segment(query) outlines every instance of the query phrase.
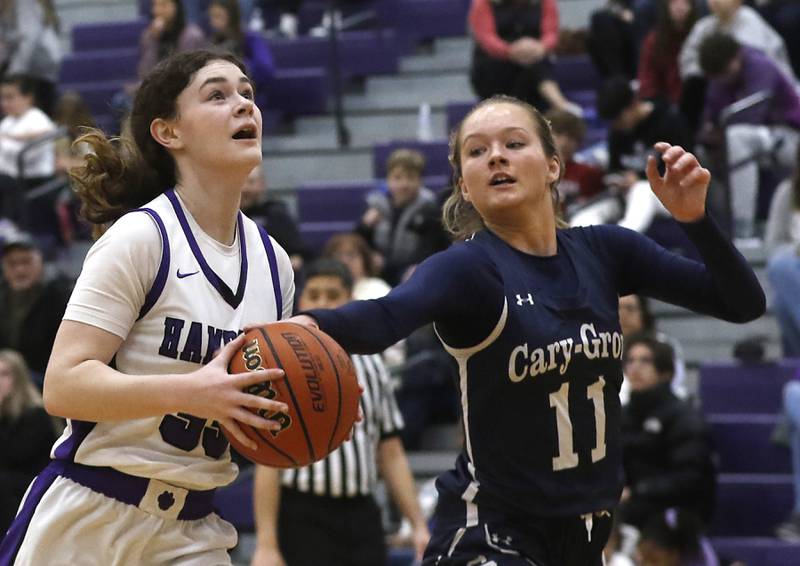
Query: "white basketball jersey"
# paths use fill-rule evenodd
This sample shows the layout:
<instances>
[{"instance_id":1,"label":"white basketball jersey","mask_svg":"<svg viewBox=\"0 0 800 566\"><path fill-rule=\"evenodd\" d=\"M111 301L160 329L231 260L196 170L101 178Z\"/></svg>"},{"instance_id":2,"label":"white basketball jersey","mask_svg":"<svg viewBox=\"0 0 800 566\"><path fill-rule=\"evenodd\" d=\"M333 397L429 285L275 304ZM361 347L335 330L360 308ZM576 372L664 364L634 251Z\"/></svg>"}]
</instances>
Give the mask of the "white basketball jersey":
<instances>
[{"instance_id":1,"label":"white basketball jersey","mask_svg":"<svg viewBox=\"0 0 800 566\"><path fill-rule=\"evenodd\" d=\"M176 193L172 189L132 214L141 216L141 222L154 222L160 234L162 247L161 262L137 319L116 354L113 363L120 372L128 374L155 375L193 372L211 359L217 349L234 338L249 324L275 321L291 313L294 288L291 263L285 251L260 227L240 213L237 224L236 245L229 247L219 245L202 232L183 206ZM54 447L54 457L92 466L108 466L129 474L151 478L190 489L208 489L229 483L236 476L236 466L231 462L228 444L217 423L185 414L117 422L91 423L71 420L64 434ZM228 283L214 270L213 265L225 266Z\"/></svg>"}]
</instances>

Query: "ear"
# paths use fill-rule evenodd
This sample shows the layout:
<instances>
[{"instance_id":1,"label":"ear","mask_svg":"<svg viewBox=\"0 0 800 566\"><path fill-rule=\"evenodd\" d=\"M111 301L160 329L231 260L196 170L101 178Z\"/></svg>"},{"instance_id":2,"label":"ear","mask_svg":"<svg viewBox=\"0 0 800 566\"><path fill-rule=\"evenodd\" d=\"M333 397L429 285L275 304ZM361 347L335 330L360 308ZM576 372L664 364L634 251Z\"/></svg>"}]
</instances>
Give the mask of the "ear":
<instances>
[{"instance_id":1,"label":"ear","mask_svg":"<svg viewBox=\"0 0 800 566\"><path fill-rule=\"evenodd\" d=\"M561 165L560 158L555 155L549 159L548 168L548 184L551 184L558 180L561 172Z\"/></svg>"},{"instance_id":2,"label":"ear","mask_svg":"<svg viewBox=\"0 0 800 566\"><path fill-rule=\"evenodd\" d=\"M457 185L461 193L462 198L466 202L470 202L470 195L462 176L458 178Z\"/></svg>"},{"instance_id":3,"label":"ear","mask_svg":"<svg viewBox=\"0 0 800 566\"><path fill-rule=\"evenodd\" d=\"M160 144L166 148L174 150L183 148L184 144L180 136L180 132L173 121L166 120L162 118L155 118L150 125L150 132L153 138Z\"/></svg>"}]
</instances>

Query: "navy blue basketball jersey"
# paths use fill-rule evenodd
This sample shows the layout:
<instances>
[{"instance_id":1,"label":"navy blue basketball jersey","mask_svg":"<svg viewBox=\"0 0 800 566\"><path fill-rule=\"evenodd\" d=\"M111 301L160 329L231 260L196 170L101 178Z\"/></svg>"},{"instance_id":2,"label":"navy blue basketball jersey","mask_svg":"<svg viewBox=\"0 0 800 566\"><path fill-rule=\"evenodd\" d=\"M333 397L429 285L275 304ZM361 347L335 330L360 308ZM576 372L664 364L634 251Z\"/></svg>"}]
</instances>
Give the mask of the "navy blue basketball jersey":
<instances>
[{"instance_id":1,"label":"navy blue basketball jersey","mask_svg":"<svg viewBox=\"0 0 800 566\"><path fill-rule=\"evenodd\" d=\"M382 299L360 301L332 311L310 311L322 328L349 350L360 353L379 350L422 324L433 321L442 342L458 363L466 447L452 470L439 477L438 490L463 503L468 523L477 524L479 507L521 516L538 517L577 515L615 507L623 482L619 444L622 341L618 317L618 296L638 292L733 321L750 320L764 312L764 295L750 267L709 218L684 227L698 247L705 264L676 256L635 232L613 226L558 230L556 255L542 258L517 251L487 229L422 263L410 280Z\"/></svg>"}]
</instances>

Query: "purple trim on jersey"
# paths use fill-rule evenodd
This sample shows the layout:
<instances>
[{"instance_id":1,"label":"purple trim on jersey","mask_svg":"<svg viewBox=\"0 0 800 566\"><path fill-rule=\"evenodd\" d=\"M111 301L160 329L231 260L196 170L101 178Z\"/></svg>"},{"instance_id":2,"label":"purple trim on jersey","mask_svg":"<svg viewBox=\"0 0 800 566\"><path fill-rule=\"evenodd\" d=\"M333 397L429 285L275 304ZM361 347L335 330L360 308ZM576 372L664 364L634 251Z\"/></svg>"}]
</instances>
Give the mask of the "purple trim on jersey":
<instances>
[{"instance_id":1,"label":"purple trim on jersey","mask_svg":"<svg viewBox=\"0 0 800 566\"><path fill-rule=\"evenodd\" d=\"M185 214L173 188L165 193L171 203L194 256L207 280L219 293L226 302L234 309L238 307L244 296L248 270L243 218L240 211L238 215L237 222L241 261L239 283L235 294L207 263L190 228Z\"/></svg>"},{"instance_id":2,"label":"purple trim on jersey","mask_svg":"<svg viewBox=\"0 0 800 566\"><path fill-rule=\"evenodd\" d=\"M9 566L13 565L26 534L32 518L39 503L44 495L58 476L56 468L51 463L35 478L26 496L24 503L0 544L0 566Z\"/></svg>"},{"instance_id":3,"label":"purple trim on jersey","mask_svg":"<svg viewBox=\"0 0 800 566\"><path fill-rule=\"evenodd\" d=\"M278 266L276 256L272 242L266 230L260 225L258 226L262 242L264 246L267 255L271 276L275 298L277 313L277 321L282 319L283 306Z\"/></svg>"},{"instance_id":4,"label":"purple trim on jersey","mask_svg":"<svg viewBox=\"0 0 800 566\"><path fill-rule=\"evenodd\" d=\"M156 223L161 235L162 249L162 253L159 268L151 288L147 294L143 305L140 310L137 320L142 319L152 308L158 299L163 290L167 280L170 263L170 250L168 236L166 229L163 222L158 213L151 209L147 208L142 208L134 210L144 212L150 215Z\"/></svg>"},{"instance_id":5,"label":"purple trim on jersey","mask_svg":"<svg viewBox=\"0 0 800 566\"><path fill-rule=\"evenodd\" d=\"M61 460L73 461L78 449L81 444L96 425L98 423L71 419L70 424L72 428L72 432L69 438L59 445L56 449L54 455L54 459Z\"/></svg>"}]
</instances>

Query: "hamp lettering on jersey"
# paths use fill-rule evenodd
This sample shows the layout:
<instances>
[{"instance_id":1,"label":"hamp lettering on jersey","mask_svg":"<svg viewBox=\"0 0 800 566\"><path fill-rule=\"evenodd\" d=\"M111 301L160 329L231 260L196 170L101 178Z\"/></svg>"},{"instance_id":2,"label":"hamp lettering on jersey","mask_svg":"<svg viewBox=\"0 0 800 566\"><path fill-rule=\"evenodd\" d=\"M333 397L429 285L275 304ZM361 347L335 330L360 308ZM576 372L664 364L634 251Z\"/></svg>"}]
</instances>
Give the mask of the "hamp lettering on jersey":
<instances>
[{"instance_id":1,"label":"hamp lettering on jersey","mask_svg":"<svg viewBox=\"0 0 800 566\"><path fill-rule=\"evenodd\" d=\"M560 339L538 348L530 348L528 342L515 346L510 353L508 364L508 378L515 383L522 381L525 377L535 377L549 371L557 369L561 376L567 372L574 355L584 354L588 359L607 358L612 357L622 359L622 335L618 332L596 331L594 324L585 323L580 326L580 343L576 344L573 338Z\"/></svg>"},{"instance_id":2,"label":"hamp lettering on jersey","mask_svg":"<svg viewBox=\"0 0 800 566\"><path fill-rule=\"evenodd\" d=\"M164 333L162 342L158 351L158 355L190 362L206 364L212 359L216 351L236 337L240 331L234 330L218 329L213 326L194 321L189 321L188 330L186 320L170 317L165 317L164 324Z\"/></svg>"}]
</instances>

